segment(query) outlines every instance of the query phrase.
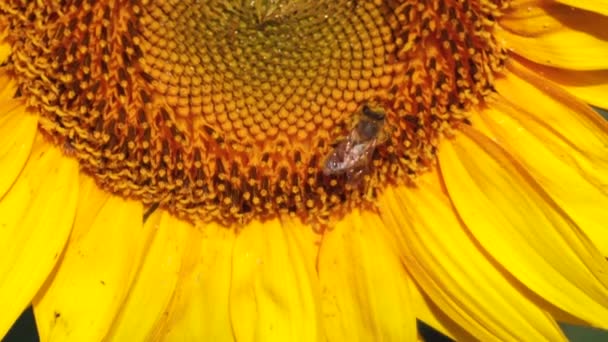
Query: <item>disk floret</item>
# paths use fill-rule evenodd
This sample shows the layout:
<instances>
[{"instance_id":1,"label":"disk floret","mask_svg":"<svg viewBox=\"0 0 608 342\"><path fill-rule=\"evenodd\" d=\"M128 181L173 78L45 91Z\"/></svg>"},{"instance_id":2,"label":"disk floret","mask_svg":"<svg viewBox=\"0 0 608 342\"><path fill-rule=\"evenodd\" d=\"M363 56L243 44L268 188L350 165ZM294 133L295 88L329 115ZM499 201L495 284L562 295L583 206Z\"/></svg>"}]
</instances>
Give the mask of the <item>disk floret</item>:
<instances>
[{"instance_id":1,"label":"disk floret","mask_svg":"<svg viewBox=\"0 0 608 342\"><path fill-rule=\"evenodd\" d=\"M504 1L280 1L121 1L117 0L49 1L12 1L0 5L0 22L8 25L8 38L13 52L5 68L16 77L20 95L41 113L40 128L79 163L107 191L157 205L191 221L216 220L228 225L290 213L307 221L324 221L356 207L373 206L376 195L388 184L408 182L433 164L438 140L466 121L466 111L492 91L493 76L504 64L505 54L492 36L494 20L507 5ZM368 103L379 104L385 116L382 126L387 131L387 139L377 140L361 181L351 182L347 174L322 172L327 158L357 123L357 112Z\"/></svg>"}]
</instances>

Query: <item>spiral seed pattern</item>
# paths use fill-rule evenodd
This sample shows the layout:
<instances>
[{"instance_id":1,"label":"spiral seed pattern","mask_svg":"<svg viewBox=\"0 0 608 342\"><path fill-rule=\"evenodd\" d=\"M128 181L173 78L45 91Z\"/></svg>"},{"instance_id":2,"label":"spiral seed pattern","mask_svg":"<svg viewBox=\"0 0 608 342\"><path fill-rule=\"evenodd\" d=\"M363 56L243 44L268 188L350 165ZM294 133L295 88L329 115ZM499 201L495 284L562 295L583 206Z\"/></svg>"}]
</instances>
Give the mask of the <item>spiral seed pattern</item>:
<instances>
[{"instance_id":1,"label":"spiral seed pattern","mask_svg":"<svg viewBox=\"0 0 608 342\"><path fill-rule=\"evenodd\" d=\"M372 205L379 191L389 184L408 182L433 165L438 140L466 122L466 111L492 91L493 76L502 68L506 54L492 36L495 19L507 6L509 1L493 0L258 1L134 0L20 0L0 3L0 26L5 26L13 52L6 67L19 82L19 94L41 113L41 129L68 154L78 159L83 169L108 191L162 207L193 222L215 220L227 225L284 214L296 215L307 222L325 222L355 207ZM355 122L358 108L371 101L383 104L389 138L376 148L364 181L353 184L342 175L323 175L323 161L337 141L346 136Z\"/></svg>"}]
</instances>

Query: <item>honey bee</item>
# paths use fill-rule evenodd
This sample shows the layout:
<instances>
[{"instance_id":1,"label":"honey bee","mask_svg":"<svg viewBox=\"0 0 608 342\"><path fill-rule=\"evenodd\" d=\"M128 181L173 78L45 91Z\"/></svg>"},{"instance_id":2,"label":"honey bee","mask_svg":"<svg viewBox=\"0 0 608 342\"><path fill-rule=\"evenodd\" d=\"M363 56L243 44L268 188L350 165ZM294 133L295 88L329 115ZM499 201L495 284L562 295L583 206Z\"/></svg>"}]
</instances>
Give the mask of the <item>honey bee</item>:
<instances>
[{"instance_id":1,"label":"honey bee","mask_svg":"<svg viewBox=\"0 0 608 342\"><path fill-rule=\"evenodd\" d=\"M385 141L387 137L385 130L385 126L386 114L383 107L365 103L358 111L358 120L345 139L338 142L328 155L324 161L323 174L327 176L334 175L345 175L348 182L352 184L358 183L362 178L366 174L370 171L370 164L372 156L377 146Z\"/></svg>"}]
</instances>

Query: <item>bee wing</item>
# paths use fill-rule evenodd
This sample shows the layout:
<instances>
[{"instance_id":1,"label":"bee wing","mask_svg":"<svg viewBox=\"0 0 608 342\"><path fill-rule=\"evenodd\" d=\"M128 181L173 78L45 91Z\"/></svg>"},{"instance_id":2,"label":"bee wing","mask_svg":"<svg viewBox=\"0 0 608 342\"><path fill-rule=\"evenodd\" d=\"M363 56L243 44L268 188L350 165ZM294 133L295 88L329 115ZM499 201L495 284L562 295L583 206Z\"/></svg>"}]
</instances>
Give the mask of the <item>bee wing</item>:
<instances>
[{"instance_id":1,"label":"bee wing","mask_svg":"<svg viewBox=\"0 0 608 342\"><path fill-rule=\"evenodd\" d=\"M360 184L364 176L369 173L371 169L370 164L375 148L376 142L375 138L374 140L364 143L358 144L353 152L353 159L349 167L346 171L346 175L348 183L355 185Z\"/></svg>"},{"instance_id":2,"label":"bee wing","mask_svg":"<svg viewBox=\"0 0 608 342\"><path fill-rule=\"evenodd\" d=\"M378 144L378 139L374 139L358 144L355 147L356 153L352 153L358 155L358 159L362 161L367 161L372 158L371 157L375 149Z\"/></svg>"},{"instance_id":3,"label":"bee wing","mask_svg":"<svg viewBox=\"0 0 608 342\"><path fill-rule=\"evenodd\" d=\"M339 173L343 172L350 167L349 159L352 154L354 149L356 145L352 138L352 134L346 139L341 141L335 146L327 157L324 164L323 173L327 175Z\"/></svg>"},{"instance_id":4,"label":"bee wing","mask_svg":"<svg viewBox=\"0 0 608 342\"><path fill-rule=\"evenodd\" d=\"M325 160L323 168L323 172L325 175L329 175L334 174L340 172L341 165L343 164L342 158L339 153L340 152L335 149L330 153Z\"/></svg>"}]
</instances>

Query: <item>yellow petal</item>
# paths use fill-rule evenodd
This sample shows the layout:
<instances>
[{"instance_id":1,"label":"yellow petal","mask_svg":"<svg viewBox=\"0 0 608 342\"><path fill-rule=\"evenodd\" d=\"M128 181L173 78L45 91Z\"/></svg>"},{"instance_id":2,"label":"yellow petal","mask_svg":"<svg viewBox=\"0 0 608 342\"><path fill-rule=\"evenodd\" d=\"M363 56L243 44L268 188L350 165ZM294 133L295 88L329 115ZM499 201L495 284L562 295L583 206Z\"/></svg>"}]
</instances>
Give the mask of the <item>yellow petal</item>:
<instances>
[{"instance_id":1,"label":"yellow petal","mask_svg":"<svg viewBox=\"0 0 608 342\"><path fill-rule=\"evenodd\" d=\"M0 42L0 64L4 64L5 63L12 52L12 50L11 45L5 42Z\"/></svg>"},{"instance_id":2,"label":"yellow petal","mask_svg":"<svg viewBox=\"0 0 608 342\"><path fill-rule=\"evenodd\" d=\"M473 241L454 213L446 196L425 181L429 176L424 176L418 189L413 189L401 187L386 191L379 204L388 209L386 216L392 216L393 222L400 222L404 225L399 236L405 264L412 276L433 301L452 319L463 327L478 340L486 341L497 340L554 341L565 340L554 320L520 291L518 283L507 277L478 245Z\"/></svg>"},{"instance_id":3,"label":"yellow petal","mask_svg":"<svg viewBox=\"0 0 608 342\"><path fill-rule=\"evenodd\" d=\"M604 256L608 256L608 228L606 224L608 220L608 195L595 185L584 178L577 168L554 154L546 145L546 141L541 141L524 127L521 123L493 105L477 115L480 119L474 122L474 126L479 128L479 120L483 121L497 141L522 163L535 179L551 197L576 223L590 238ZM517 111L505 104L504 108L509 111Z\"/></svg>"},{"instance_id":4,"label":"yellow petal","mask_svg":"<svg viewBox=\"0 0 608 342\"><path fill-rule=\"evenodd\" d=\"M115 196L108 197L91 182L83 182L78 204L85 203L79 206L72 234L62 260L54 276L48 285L34 301L34 310L39 333L42 341L99 341L106 335L114 318L122 304L139 263L137 256L146 237L143 230L142 217L142 206L139 202L127 201Z\"/></svg>"},{"instance_id":5,"label":"yellow petal","mask_svg":"<svg viewBox=\"0 0 608 342\"><path fill-rule=\"evenodd\" d=\"M608 0L583 0L585 1L577 0L556 0L557 2L574 7L601 14L608 17Z\"/></svg>"},{"instance_id":6,"label":"yellow petal","mask_svg":"<svg viewBox=\"0 0 608 342\"><path fill-rule=\"evenodd\" d=\"M78 195L78 184L74 181L78 176L78 166L76 162L62 156L58 150L51 147L39 139L25 168L11 189L0 201L0 301L2 308L0 315L0 337L6 333L14 321L29 304L50 273L61 254L69 235L74 217Z\"/></svg>"},{"instance_id":7,"label":"yellow petal","mask_svg":"<svg viewBox=\"0 0 608 342\"><path fill-rule=\"evenodd\" d=\"M229 312L229 293L231 285L232 251L235 238L235 234L233 230L212 223L207 225L190 229L190 243L187 247L172 302L167 309L167 319L162 325L157 339L170 342L177 341L234 341Z\"/></svg>"},{"instance_id":8,"label":"yellow petal","mask_svg":"<svg viewBox=\"0 0 608 342\"><path fill-rule=\"evenodd\" d=\"M315 284L316 279L311 279L310 260L306 260L298 245L300 243L314 243L310 241L295 241L278 220L273 220L263 223L253 222L240 231L235 242L232 263L232 280L230 292L230 315L236 341L318 341L322 335L320 311L320 295Z\"/></svg>"},{"instance_id":9,"label":"yellow petal","mask_svg":"<svg viewBox=\"0 0 608 342\"><path fill-rule=\"evenodd\" d=\"M518 280L538 295L563 310L593 325L600 327L608 327L608 292L605 288L608 263L582 233L547 197L529 175L492 141L468 127L463 127L464 134L458 135L454 140L443 143L439 155L440 168L448 192L454 206L464 223L485 250L490 255Z\"/></svg>"},{"instance_id":10,"label":"yellow petal","mask_svg":"<svg viewBox=\"0 0 608 342\"><path fill-rule=\"evenodd\" d=\"M137 275L127 298L107 337L107 341L148 341L155 332L157 327L166 316L166 309L173 295L176 283L179 278L182 257L188 240L191 236L191 232L194 228L189 224L173 217L166 212L157 212L147 219L144 229L152 233L153 239L144 256L143 264Z\"/></svg>"},{"instance_id":11,"label":"yellow petal","mask_svg":"<svg viewBox=\"0 0 608 342\"><path fill-rule=\"evenodd\" d=\"M17 90L16 82L6 71L6 67L0 67L0 102L4 102L13 99L15 94ZM1 109L5 107L0 107Z\"/></svg>"},{"instance_id":12,"label":"yellow petal","mask_svg":"<svg viewBox=\"0 0 608 342\"><path fill-rule=\"evenodd\" d=\"M37 116L27 113L24 106L21 101L16 100L0 101L0 199L7 192L23 168L31 150L37 130Z\"/></svg>"},{"instance_id":13,"label":"yellow petal","mask_svg":"<svg viewBox=\"0 0 608 342\"><path fill-rule=\"evenodd\" d=\"M520 64L513 61L507 64L508 68L511 73L504 77L496 79L495 86L501 97L496 101L492 101L489 105L501 108L507 104L516 110L500 109L519 121L525 129L532 133L559 157L569 164L574 165L579 168L584 177L597 186L608 191L608 123L601 116L586 105L558 87L551 84L526 69Z\"/></svg>"},{"instance_id":14,"label":"yellow petal","mask_svg":"<svg viewBox=\"0 0 608 342\"><path fill-rule=\"evenodd\" d=\"M529 4L525 6L518 6L511 12L506 12L496 28L496 34L499 40L503 42L506 48L518 55L540 64L574 70L593 70L608 69L608 31L604 28L608 27L608 17L577 9L554 2L543 2L539 5Z\"/></svg>"},{"instance_id":15,"label":"yellow petal","mask_svg":"<svg viewBox=\"0 0 608 342\"><path fill-rule=\"evenodd\" d=\"M462 341L471 340L472 336L456 323L447 316L430 298L425 294L408 274L409 279L408 283L410 291L411 303L417 319L423 322L429 326L456 341Z\"/></svg>"},{"instance_id":16,"label":"yellow petal","mask_svg":"<svg viewBox=\"0 0 608 342\"><path fill-rule=\"evenodd\" d=\"M520 63L527 68L539 74L539 76L547 79L558 85L581 100L595 106L608 109L608 81L608 70L581 71L577 71L561 69L545 66L520 59Z\"/></svg>"},{"instance_id":17,"label":"yellow petal","mask_svg":"<svg viewBox=\"0 0 608 342\"><path fill-rule=\"evenodd\" d=\"M393 247L386 236L382 235L384 224L376 213L354 211L341 220L338 224L324 235L318 261L319 276L322 288L325 322L329 341L411 341L416 339L416 319L411 300L409 279ZM386 227L391 230L397 227Z\"/></svg>"}]
</instances>

